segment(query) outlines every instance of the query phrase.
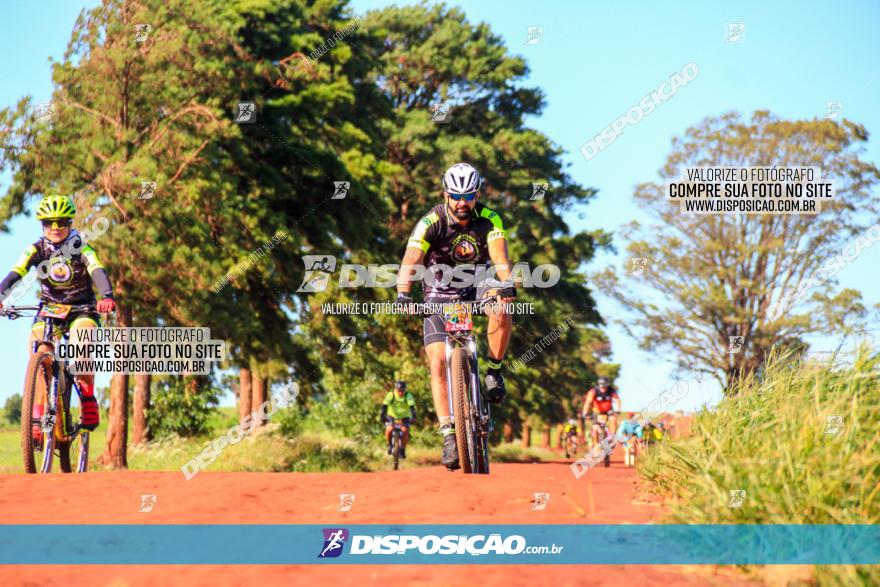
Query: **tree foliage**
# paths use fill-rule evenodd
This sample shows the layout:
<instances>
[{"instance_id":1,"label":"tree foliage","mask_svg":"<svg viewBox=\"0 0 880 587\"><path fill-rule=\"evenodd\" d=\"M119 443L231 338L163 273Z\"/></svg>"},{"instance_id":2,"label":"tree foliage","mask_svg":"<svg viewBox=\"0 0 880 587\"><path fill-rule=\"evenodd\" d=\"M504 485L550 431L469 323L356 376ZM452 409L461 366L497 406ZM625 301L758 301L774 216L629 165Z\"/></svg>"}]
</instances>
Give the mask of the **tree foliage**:
<instances>
[{"instance_id":1,"label":"tree foliage","mask_svg":"<svg viewBox=\"0 0 880 587\"><path fill-rule=\"evenodd\" d=\"M574 183L561 162L562 148L525 123L544 107L541 91L524 85L528 70L523 58L511 55L487 24L470 24L459 9L442 6L391 7L356 17L344 1L266 0L185 2L181 0L108 0L81 13L63 59L52 66L54 116L47 122L34 118L30 97L0 112L0 166L12 172L12 182L0 202L0 223L25 212L34 200L48 193L73 194L79 211L78 226L88 226L100 216L112 221L109 230L93 243L110 271L120 309L120 325L206 326L227 344L231 365L250 369L262 378L284 378L292 372L302 388L304 409L375 405L393 378L407 378L419 396L421 417L430 418L428 376L421 357L421 321L401 316L332 316L321 313L320 303L390 300L393 290L331 288L320 294L297 293L303 277L302 254L332 254L342 262L397 263L414 222L440 199L439 177L448 165L464 159L485 174L484 202L499 212L510 232L512 260L559 266L563 280L550 290L528 289L520 300L534 303L535 315L517 318L508 357L511 361L567 319L578 325L509 380L510 398L499 416L514 420L532 413L558 418L572 395L609 355L608 340L598 329L602 322L585 281L584 265L610 240L605 233L572 232L562 213L580 212L596 192ZM126 430L128 378L119 376L111 393L111 429ZM154 419L174 411L174 383L164 378L154 399L169 409L152 409ZM239 124L234 120L238 102L254 102L258 116L255 124ZM371 428L360 408L337 419L357 433ZM109 435L107 444L117 466L124 466L124 434ZM450 102L450 124L432 122L432 103ZM353 354L337 355L339 336L357 336ZM550 184L544 200L530 200L533 181ZM352 184L346 199L332 199L335 180ZM305 58L334 35L333 48L314 60ZM142 182L157 182L153 198L141 199ZM147 39L137 39L135 24L150 23ZM269 252L253 255L275 237L281 239Z\"/></svg>"},{"instance_id":2,"label":"tree foliage","mask_svg":"<svg viewBox=\"0 0 880 587\"><path fill-rule=\"evenodd\" d=\"M660 176L663 181L678 178L685 167L816 167L835 182L836 196L833 202L823 202L819 215L686 215L666 199L664 182L642 183L635 190L636 201L655 221L647 227L633 221L623 229L630 258L648 258L648 268L641 276L620 278L612 269L600 274L600 280L636 317L623 325L639 338L642 349L667 350L679 368L711 374L728 386L746 373L755 371L764 363L772 346L805 349L804 335L813 332L841 332L845 325L865 319L867 311L859 302L860 294L850 289L831 295L836 282L833 277L818 286L809 299L776 316L768 311L773 303L786 299L824 263L878 221L878 206L874 189L880 177L880 170L862 157L868 134L864 127L847 120L784 120L765 111L756 111L748 122L736 113L706 119L675 140ZM729 352L731 336L745 337L741 352Z\"/></svg>"}]
</instances>

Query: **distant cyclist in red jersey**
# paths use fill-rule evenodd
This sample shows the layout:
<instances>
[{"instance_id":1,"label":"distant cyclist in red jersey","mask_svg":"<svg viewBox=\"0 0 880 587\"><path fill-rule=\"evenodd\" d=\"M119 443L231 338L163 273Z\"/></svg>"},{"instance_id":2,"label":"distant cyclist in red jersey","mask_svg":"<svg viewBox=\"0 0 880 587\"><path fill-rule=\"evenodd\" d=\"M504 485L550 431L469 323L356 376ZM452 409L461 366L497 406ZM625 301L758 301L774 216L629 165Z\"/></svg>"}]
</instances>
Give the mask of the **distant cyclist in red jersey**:
<instances>
[{"instance_id":1,"label":"distant cyclist in red jersey","mask_svg":"<svg viewBox=\"0 0 880 587\"><path fill-rule=\"evenodd\" d=\"M582 412L583 419L589 418L593 424L591 435L594 445L598 443L598 428L596 424L596 415L605 413L608 417L608 432L613 436L616 432L617 422L615 412L619 412L621 408L620 399L616 389L612 387L608 378L600 377L597 383L597 388L591 388L585 396Z\"/></svg>"}]
</instances>

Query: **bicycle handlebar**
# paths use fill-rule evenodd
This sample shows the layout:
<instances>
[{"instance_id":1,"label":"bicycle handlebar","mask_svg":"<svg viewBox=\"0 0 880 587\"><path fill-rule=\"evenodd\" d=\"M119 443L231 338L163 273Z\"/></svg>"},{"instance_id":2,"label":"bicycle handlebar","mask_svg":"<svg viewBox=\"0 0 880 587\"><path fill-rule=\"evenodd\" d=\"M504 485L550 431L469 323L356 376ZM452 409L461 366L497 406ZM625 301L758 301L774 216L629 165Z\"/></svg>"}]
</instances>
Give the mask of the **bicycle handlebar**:
<instances>
[{"instance_id":1,"label":"bicycle handlebar","mask_svg":"<svg viewBox=\"0 0 880 587\"><path fill-rule=\"evenodd\" d=\"M42 309L43 305L21 305L19 306L3 306L0 310L0 316L5 316L10 319L14 319L22 317L22 312L34 311L38 311ZM96 304L82 304L80 305L71 305L68 313L96 312Z\"/></svg>"},{"instance_id":2,"label":"bicycle handlebar","mask_svg":"<svg viewBox=\"0 0 880 587\"><path fill-rule=\"evenodd\" d=\"M504 288L497 288L493 290L486 290L490 292L495 291L494 295L486 297L481 300L454 300L446 301L424 302L419 303L414 301L410 302L402 303L402 305L410 305L415 307L429 305L435 307L440 307L448 305L470 306L471 312L476 312L481 310L486 306L490 304L496 303L496 296L507 297L516 297L516 290L515 286ZM406 313L418 314L422 312L415 311Z\"/></svg>"}]
</instances>

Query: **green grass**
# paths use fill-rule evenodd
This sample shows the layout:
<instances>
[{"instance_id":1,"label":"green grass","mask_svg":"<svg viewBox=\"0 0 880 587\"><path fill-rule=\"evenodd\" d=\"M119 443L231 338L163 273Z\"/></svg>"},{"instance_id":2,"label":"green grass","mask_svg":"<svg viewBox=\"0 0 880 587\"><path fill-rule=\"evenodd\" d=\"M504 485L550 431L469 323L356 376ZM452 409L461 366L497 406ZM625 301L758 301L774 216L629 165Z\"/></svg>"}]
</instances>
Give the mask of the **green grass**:
<instances>
[{"instance_id":1,"label":"green grass","mask_svg":"<svg viewBox=\"0 0 880 587\"><path fill-rule=\"evenodd\" d=\"M752 378L738 386L736 395L723 400L714 411L697 414L692 437L660 444L646 455L639 471L673 500L672 521L693 524L880 524L880 355L864 348L851 368L839 369L787 359L772 360L762 381ZM816 567L815 573L820 585L880 584L880 567ZM746 490L746 498L741 507L728 507L731 490ZM826 433L830 417L841 416L841 430L836 433Z\"/></svg>"},{"instance_id":2,"label":"green grass","mask_svg":"<svg viewBox=\"0 0 880 587\"><path fill-rule=\"evenodd\" d=\"M352 471L357 472L387 470L391 468L391 460L385 451L384 440L377 434L375 438L355 440L340 437L319 423L307 422L299 435L290 439L281 434L277 424L271 424L256 431L235 445L228 445L208 467L208 471L248 471L285 472ZM136 446L129 445L128 464L131 470L179 471L186 463L200 454L210 442L218 438L238 423L237 410L231 407L213 409L209 422L210 433L189 439L173 436ZM432 430L415 430L407 451L407 459L401 461L401 468L440 465L440 436ZM0 429L0 473L22 473L18 427L5 423ZM534 462L559 459L559 454L535 447L524 449L517 443L505 443L491 449L492 462ZM107 416L103 414L101 427L91 435L90 470L101 470L96 460L104 450ZM129 420L129 438L131 438L131 420Z\"/></svg>"},{"instance_id":3,"label":"green grass","mask_svg":"<svg viewBox=\"0 0 880 587\"><path fill-rule=\"evenodd\" d=\"M391 460L384 450L384 442L378 437L365 442L346 439L327 431L323 426L307 426L296 438L287 438L280 434L277 425L270 424L234 445L228 445L208 467L208 471L275 471L298 472L335 471L374 471L391 469ZM230 407L213 409L209 423L210 433L198 437L184 438L173 436L136 446L129 445L128 462L130 470L150 470L179 471L183 465L201 453L208 443L216 439L238 423L237 409ZM0 473L23 473L18 426L3 420L0 426ZM432 435L416 433L407 451L407 459L401 461L401 468L438 465L440 461L438 441ZM91 436L90 470L101 470L95 461L103 453L106 436L107 415L102 413L102 424ZM131 438L131 421L129 421L129 438Z\"/></svg>"},{"instance_id":4,"label":"green grass","mask_svg":"<svg viewBox=\"0 0 880 587\"><path fill-rule=\"evenodd\" d=\"M490 459L494 462L504 462L513 463L532 462L550 461L562 459L561 455L550 450L532 446L528 448L523 448L519 442L503 443L491 449L490 454Z\"/></svg>"}]
</instances>

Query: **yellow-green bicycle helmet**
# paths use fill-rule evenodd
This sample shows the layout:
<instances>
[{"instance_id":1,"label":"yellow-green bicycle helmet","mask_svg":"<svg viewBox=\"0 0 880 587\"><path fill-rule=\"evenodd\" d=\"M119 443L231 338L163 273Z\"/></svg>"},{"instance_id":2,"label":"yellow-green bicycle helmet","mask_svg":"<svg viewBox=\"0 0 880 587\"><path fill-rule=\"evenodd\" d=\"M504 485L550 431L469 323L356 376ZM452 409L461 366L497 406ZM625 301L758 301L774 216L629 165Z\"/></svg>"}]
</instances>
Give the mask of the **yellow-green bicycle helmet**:
<instances>
[{"instance_id":1,"label":"yellow-green bicycle helmet","mask_svg":"<svg viewBox=\"0 0 880 587\"><path fill-rule=\"evenodd\" d=\"M73 200L67 196L55 195L50 195L44 197L38 204L36 217L38 220L64 218L74 218L76 214L76 209Z\"/></svg>"}]
</instances>

